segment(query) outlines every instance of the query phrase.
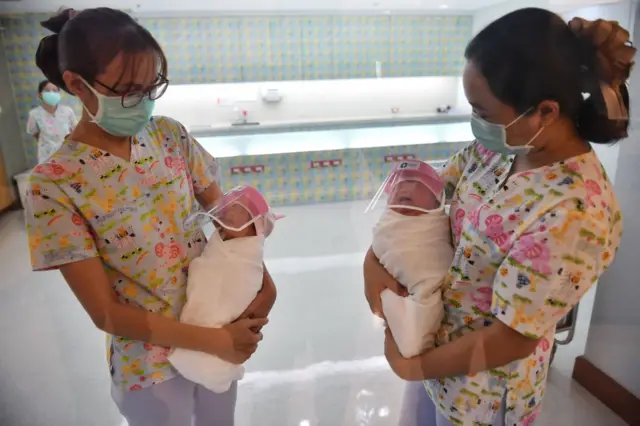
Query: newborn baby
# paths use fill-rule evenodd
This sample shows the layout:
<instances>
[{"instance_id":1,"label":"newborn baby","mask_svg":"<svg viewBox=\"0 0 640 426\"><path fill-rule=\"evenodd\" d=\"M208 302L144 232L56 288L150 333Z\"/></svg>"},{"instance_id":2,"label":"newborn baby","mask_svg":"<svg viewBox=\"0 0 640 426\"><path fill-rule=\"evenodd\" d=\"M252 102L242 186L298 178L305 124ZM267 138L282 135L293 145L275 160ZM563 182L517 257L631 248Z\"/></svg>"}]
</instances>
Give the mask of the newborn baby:
<instances>
[{"instance_id":1,"label":"newborn baby","mask_svg":"<svg viewBox=\"0 0 640 426\"><path fill-rule=\"evenodd\" d=\"M236 320L256 297L263 284L263 247L265 239L272 231L276 217L270 210L268 203L256 189L248 186L239 186L225 194L215 208L204 215L209 216L214 222L216 230L206 246L202 255L190 262L187 286L187 301L180 315L181 322L205 327L219 328ZM244 377L244 367L227 362L215 356L200 352L177 348L169 355L169 360L179 373L189 380L202 385L214 392L222 393L228 390L233 382Z\"/></svg>"},{"instance_id":2,"label":"newborn baby","mask_svg":"<svg viewBox=\"0 0 640 426\"><path fill-rule=\"evenodd\" d=\"M451 244L449 219L444 210L444 184L434 169L425 162L413 160L397 164L371 203L368 210L373 207L380 197L386 194L387 204L384 212L374 228L372 248L381 263L393 277L408 290L409 296L404 298L387 289L381 294L383 314L402 355L407 358L419 355L434 345L435 335L439 329L444 315L441 286L453 259L454 250Z\"/></svg>"}]
</instances>

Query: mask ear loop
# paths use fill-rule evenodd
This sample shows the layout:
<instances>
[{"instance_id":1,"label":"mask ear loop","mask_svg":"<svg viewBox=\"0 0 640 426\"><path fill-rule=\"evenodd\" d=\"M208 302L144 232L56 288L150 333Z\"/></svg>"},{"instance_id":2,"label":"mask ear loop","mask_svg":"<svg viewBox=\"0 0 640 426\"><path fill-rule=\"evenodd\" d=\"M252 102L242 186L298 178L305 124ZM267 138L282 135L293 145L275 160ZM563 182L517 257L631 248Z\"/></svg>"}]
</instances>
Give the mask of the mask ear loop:
<instances>
[{"instance_id":1,"label":"mask ear loop","mask_svg":"<svg viewBox=\"0 0 640 426\"><path fill-rule=\"evenodd\" d=\"M508 145L506 137L506 129L507 129L524 117L535 108L531 107L517 118L509 124L504 127L504 136L503 138L505 147L515 151L526 151L532 149L532 144L540 135L545 129L544 125L525 145L516 146Z\"/></svg>"}]
</instances>

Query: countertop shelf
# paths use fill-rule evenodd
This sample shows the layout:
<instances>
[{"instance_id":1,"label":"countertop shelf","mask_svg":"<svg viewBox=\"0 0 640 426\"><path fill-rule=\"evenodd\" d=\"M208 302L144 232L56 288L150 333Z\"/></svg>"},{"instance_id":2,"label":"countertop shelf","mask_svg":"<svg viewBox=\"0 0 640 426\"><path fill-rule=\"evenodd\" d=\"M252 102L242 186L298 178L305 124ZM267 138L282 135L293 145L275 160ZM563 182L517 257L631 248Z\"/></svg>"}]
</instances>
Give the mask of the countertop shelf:
<instances>
[{"instance_id":1,"label":"countertop shelf","mask_svg":"<svg viewBox=\"0 0 640 426\"><path fill-rule=\"evenodd\" d=\"M221 135L216 132L200 135L194 135L207 151L219 158L249 155L262 155L292 153L299 152L373 148L377 147L462 142L471 142L473 138L468 119L458 116L456 122L433 122L429 124L419 124L389 125L387 123L371 122L369 126L360 125L356 128L333 128L329 130L318 130L308 125L305 131L280 130L280 132L264 132L252 134ZM261 126L251 126L256 130L265 128Z\"/></svg>"}]
</instances>

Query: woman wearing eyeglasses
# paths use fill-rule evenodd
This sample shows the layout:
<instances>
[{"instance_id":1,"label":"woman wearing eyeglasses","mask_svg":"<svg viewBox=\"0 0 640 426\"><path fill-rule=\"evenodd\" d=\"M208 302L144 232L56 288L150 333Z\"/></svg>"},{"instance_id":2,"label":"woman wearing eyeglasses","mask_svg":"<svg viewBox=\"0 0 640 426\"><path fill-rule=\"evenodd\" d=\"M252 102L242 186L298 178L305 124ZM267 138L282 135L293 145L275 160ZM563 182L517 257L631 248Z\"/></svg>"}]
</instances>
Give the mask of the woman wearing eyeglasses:
<instances>
[{"instance_id":1,"label":"woman wearing eyeglasses","mask_svg":"<svg viewBox=\"0 0 640 426\"><path fill-rule=\"evenodd\" d=\"M41 103L39 106L30 111L27 124L27 132L37 140L38 144L38 162L42 162L49 158L60 146L65 138L73 129L77 122L76 116L71 108L67 106L59 104L60 100L60 89L46 79L38 84L38 97Z\"/></svg>"},{"instance_id":2,"label":"woman wearing eyeglasses","mask_svg":"<svg viewBox=\"0 0 640 426\"><path fill-rule=\"evenodd\" d=\"M112 396L130 426L186 426L194 419L196 425L233 425L236 385L224 394L215 394L179 376L166 359L171 347L203 351L240 365L255 352L262 335L253 331L262 327L275 300L275 288L266 269L263 290L240 320L219 330L182 324L177 320L185 300L186 272L190 261L202 253L206 240L201 230L185 228L184 219L200 206L212 206L221 194L218 163L176 121L165 117L152 117L154 101L164 94L168 84L166 57L155 39L127 14L103 7L76 12L69 9L41 24L54 33L40 42L35 61L49 81L82 101L83 117L59 150L32 172L26 208L33 268L37 270L58 269L96 326L108 334L108 360L113 383Z\"/></svg>"}]
</instances>

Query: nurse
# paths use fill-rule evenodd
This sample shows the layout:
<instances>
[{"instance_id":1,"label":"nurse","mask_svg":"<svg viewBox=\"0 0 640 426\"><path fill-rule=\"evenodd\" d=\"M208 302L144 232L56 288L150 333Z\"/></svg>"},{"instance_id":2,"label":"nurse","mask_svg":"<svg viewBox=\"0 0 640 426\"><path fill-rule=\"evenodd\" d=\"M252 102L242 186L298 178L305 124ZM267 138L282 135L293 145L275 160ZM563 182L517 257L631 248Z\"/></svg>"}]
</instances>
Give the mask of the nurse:
<instances>
[{"instance_id":1,"label":"nurse","mask_svg":"<svg viewBox=\"0 0 640 426\"><path fill-rule=\"evenodd\" d=\"M515 11L490 24L468 44L463 79L465 94L473 109L471 125L476 140L449 160L440 173L446 182L451 203L451 219L455 256L443 289L445 316L436 347L415 358L403 359L391 334L386 332L385 355L395 374L408 381L425 381L427 391L405 407L403 425L445 426L458 425L528 426L534 424L543 402L556 323L569 313L613 261L622 233L621 213L613 187L589 142L610 143L626 137L629 123L629 99L626 84L636 51L629 43L629 34L615 22L574 20L568 25L558 16L546 10L532 8ZM380 291L389 288L399 293L399 286L369 251L364 267L367 298L373 311L380 312Z\"/></svg>"},{"instance_id":2,"label":"nurse","mask_svg":"<svg viewBox=\"0 0 640 426\"><path fill-rule=\"evenodd\" d=\"M221 195L218 164L178 122L166 117L152 117L154 102L167 90L167 59L154 37L126 13L104 7L77 12L68 10L42 23L55 34L41 39L35 62L51 82L79 99L83 106L83 117L56 153L33 170L27 197L27 224L33 268L37 270L59 270L97 328L108 334L107 351L113 398L130 426L183 426L192 424L229 426L233 424L237 385L218 395L179 376L166 359L172 346L205 352L241 365L254 353L262 336L258 331L264 324L276 297L274 284L265 269L262 290L239 320L218 330L179 323L177 319L185 302L186 274L190 261L202 253L206 240L201 230L184 227L185 217L202 207L211 207Z\"/></svg>"},{"instance_id":3,"label":"nurse","mask_svg":"<svg viewBox=\"0 0 640 426\"><path fill-rule=\"evenodd\" d=\"M59 149L65 137L71 133L77 123L76 117L73 111L70 107L59 104L61 98L59 88L46 79L38 84L38 97L40 101L40 105L30 111L27 124L27 132L37 140L38 144L38 163L43 162Z\"/></svg>"}]
</instances>

